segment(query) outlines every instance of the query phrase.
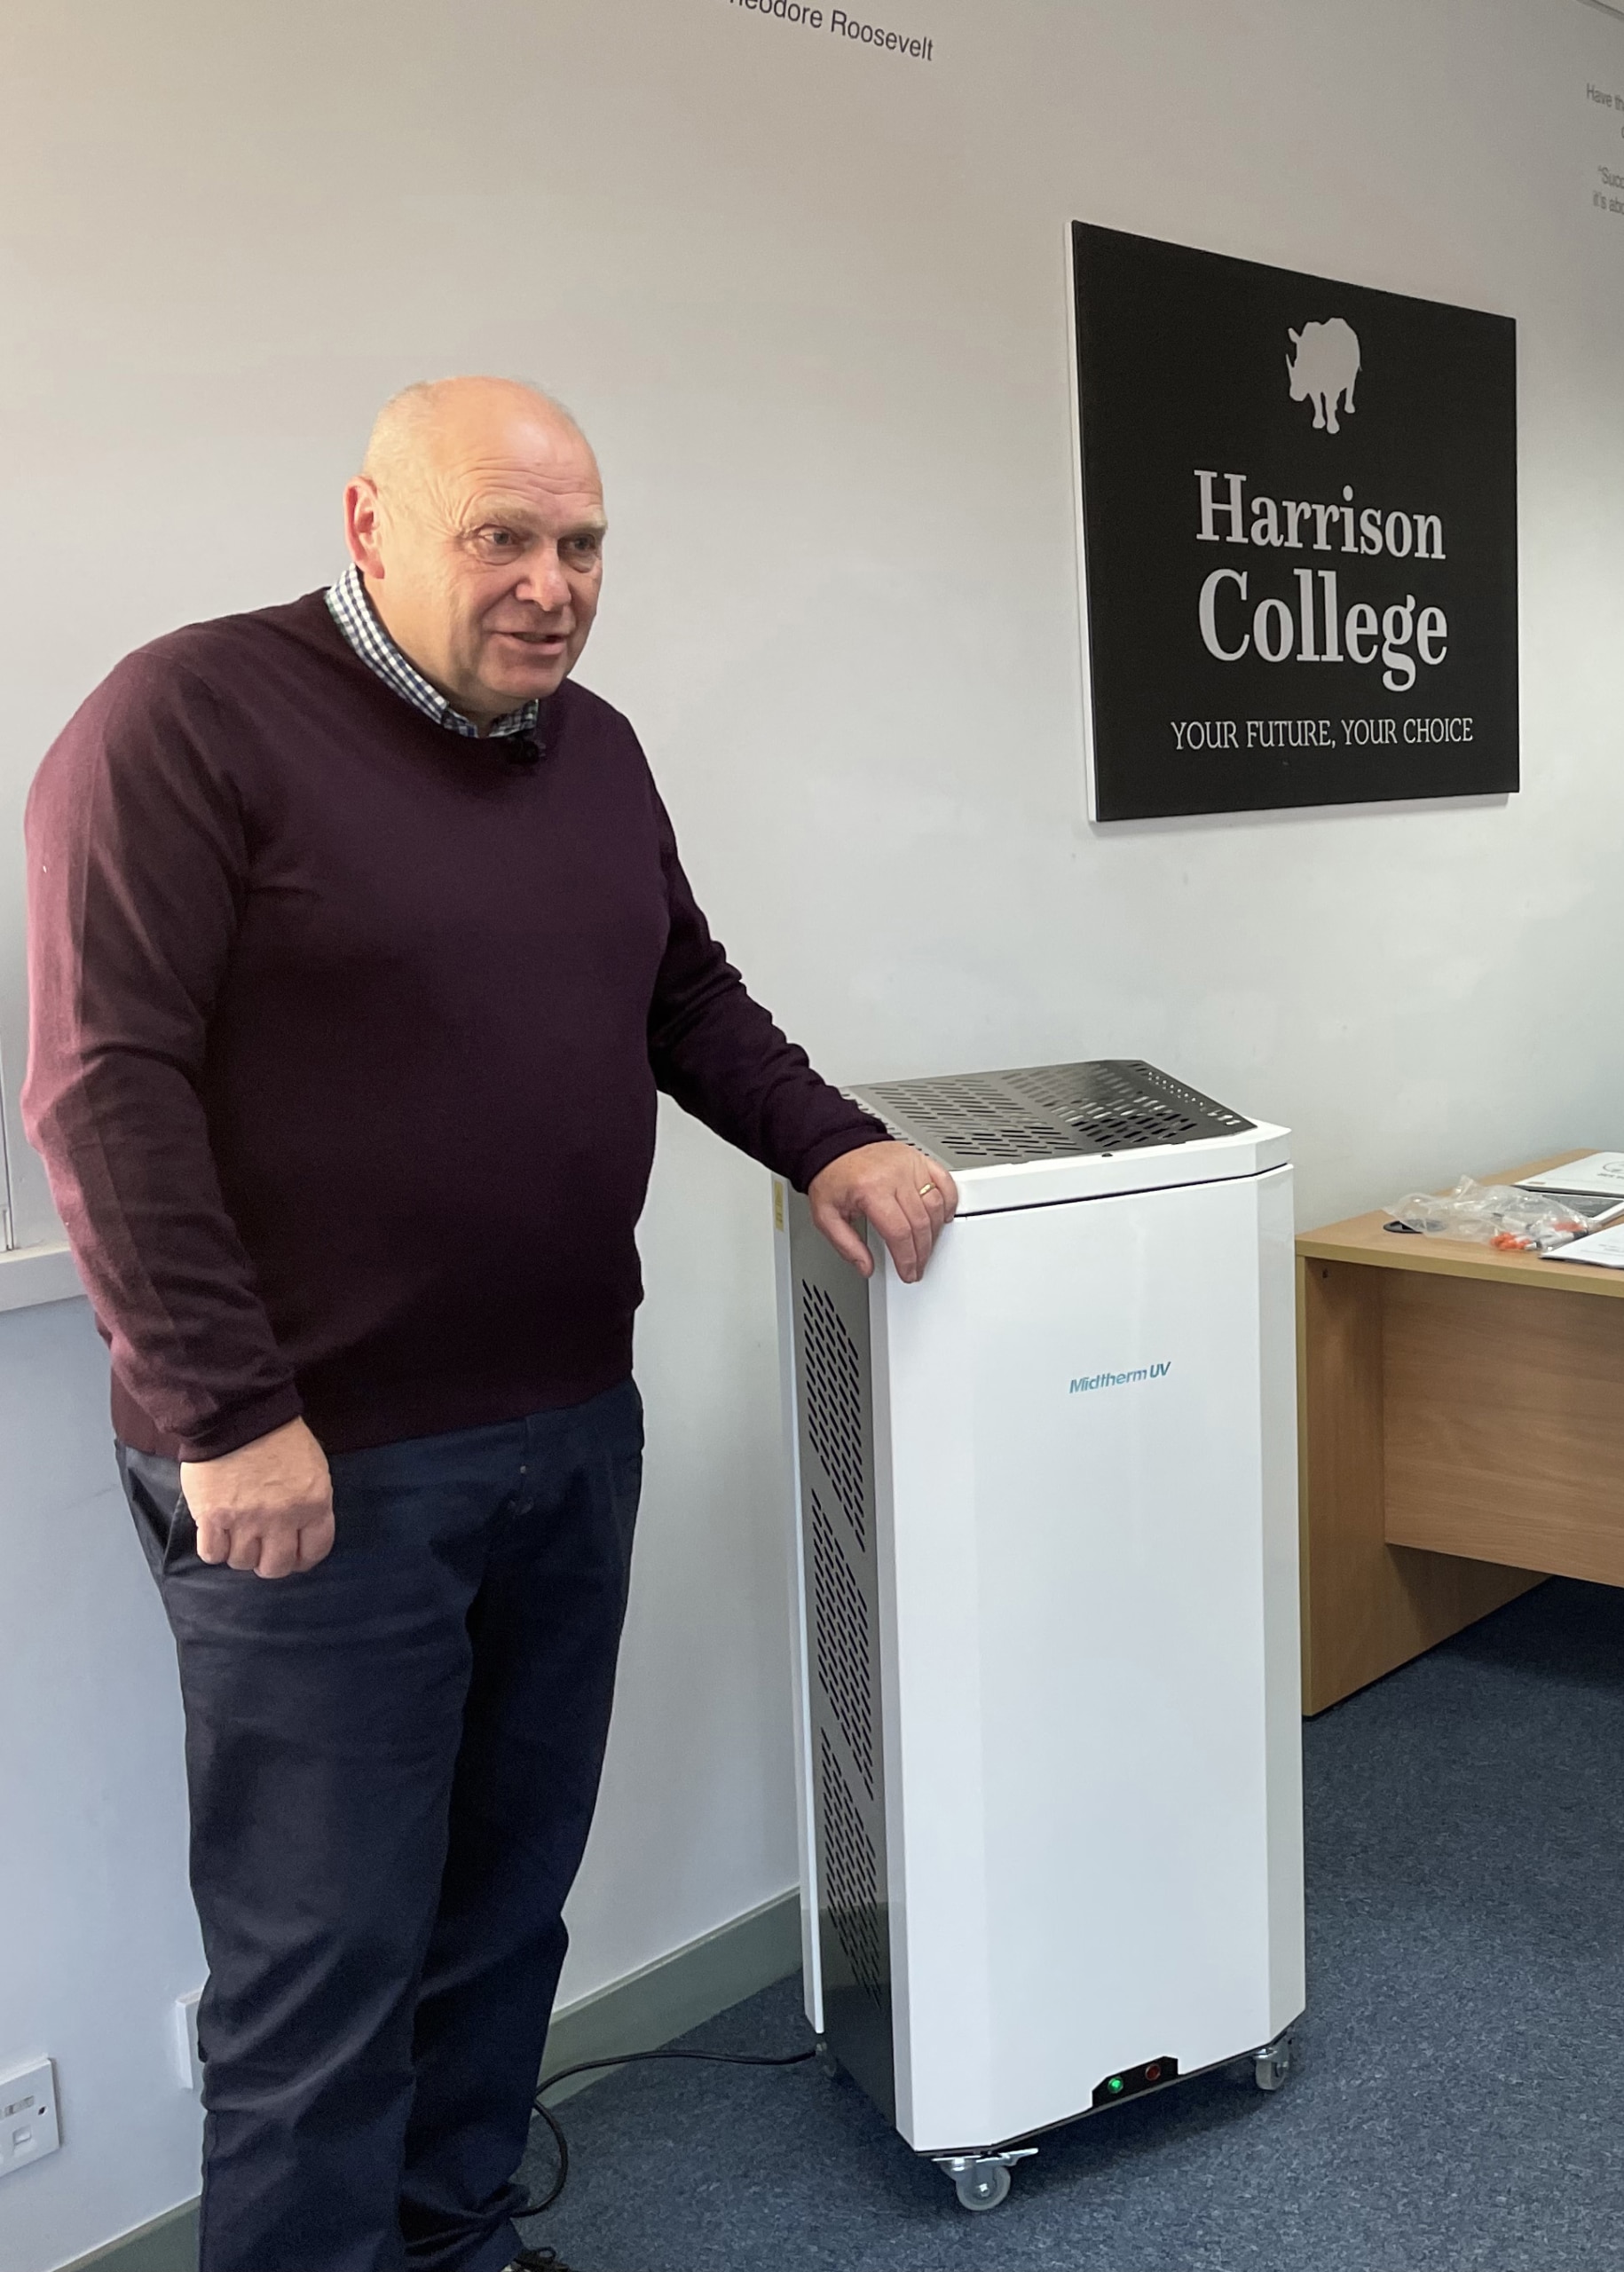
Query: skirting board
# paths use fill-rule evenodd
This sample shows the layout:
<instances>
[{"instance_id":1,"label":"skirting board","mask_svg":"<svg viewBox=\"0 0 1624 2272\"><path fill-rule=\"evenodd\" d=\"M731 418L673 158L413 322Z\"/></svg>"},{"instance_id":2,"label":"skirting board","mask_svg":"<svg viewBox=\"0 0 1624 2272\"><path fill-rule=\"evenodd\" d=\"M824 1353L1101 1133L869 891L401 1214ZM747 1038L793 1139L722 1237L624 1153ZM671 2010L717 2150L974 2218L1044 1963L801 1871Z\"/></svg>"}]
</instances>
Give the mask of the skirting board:
<instances>
[{"instance_id":1,"label":"skirting board","mask_svg":"<svg viewBox=\"0 0 1624 2272\"><path fill-rule=\"evenodd\" d=\"M792 1890L556 2014L549 2034L544 2071L556 2071L582 2061L660 2047L800 1969L801 1952L798 1895ZM63 2268L68 2272L196 2272L196 2205L193 2202ZM599 2078L582 2077L564 2087L550 2102L560 2103Z\"/></svg>"},{"instance_id":2,"label":"skirting board","mask_svg":"<svg viewBox=\"0 0 1624 2272\"><path fill-rule=\"evenodd\" d=\"M801 1968L801 1948L799 1894L793 1889L632 1975L556 2013L549 2032L543 2073L556 2072L586 2060L663 2046ZM549 2104L561 2104L598 2078L585 2075L549 2094Z\"/></svg>"}]
</instances>

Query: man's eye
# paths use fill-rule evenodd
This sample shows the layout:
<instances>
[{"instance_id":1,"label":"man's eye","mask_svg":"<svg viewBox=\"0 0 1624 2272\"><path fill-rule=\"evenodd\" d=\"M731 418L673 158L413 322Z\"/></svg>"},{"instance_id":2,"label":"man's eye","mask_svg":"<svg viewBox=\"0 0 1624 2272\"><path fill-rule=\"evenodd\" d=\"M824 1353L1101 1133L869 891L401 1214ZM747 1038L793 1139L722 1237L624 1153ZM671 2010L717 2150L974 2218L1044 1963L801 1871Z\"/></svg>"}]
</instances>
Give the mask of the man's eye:
<instances>
[{"instance_id":1,"label":"man's eye","mask_svg":"<svg viewBox=\"0 0 1624 2272\"><path fill-rule=\"evenodd\" d=\"M596 557L600 549L600 540L595 537L584 536L567 540L566 548L577 556L589 560Z\"/></svg>"},{"instance_id":2,"label":"man's eye","mask_svg":"<svg viewBox=\"0 0 1624 2272\"><path fill-rule=\"evenodd\" d=\"M478 532L478 540L488 548L494 550L507 550L516 548L517 540L513 532L499 528L488 528Z\"/></svg>"}]
</instances>

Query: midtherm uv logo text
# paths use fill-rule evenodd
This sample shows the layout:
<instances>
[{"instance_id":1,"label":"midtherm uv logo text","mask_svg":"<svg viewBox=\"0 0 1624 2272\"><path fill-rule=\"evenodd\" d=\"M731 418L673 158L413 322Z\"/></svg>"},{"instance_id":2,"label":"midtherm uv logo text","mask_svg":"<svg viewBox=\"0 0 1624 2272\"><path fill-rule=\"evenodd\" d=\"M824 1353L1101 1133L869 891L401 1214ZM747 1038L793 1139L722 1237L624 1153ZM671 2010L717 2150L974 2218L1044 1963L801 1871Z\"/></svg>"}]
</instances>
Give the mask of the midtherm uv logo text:
<instances>
[{"instance_id":1,"label":"midtherm uv logo text","mask_svg":"<svg viewBox=\"0 0 1624 2272\"><path fill-rule=\"evenodd\" d=\"M1091 1376L1071 1377L1069 1392L1074 1395L1096 1391L1159 1380L1171 1374L1171 1360L1120 1372L1102 1372Z\"/></svg>"}]
</instances>

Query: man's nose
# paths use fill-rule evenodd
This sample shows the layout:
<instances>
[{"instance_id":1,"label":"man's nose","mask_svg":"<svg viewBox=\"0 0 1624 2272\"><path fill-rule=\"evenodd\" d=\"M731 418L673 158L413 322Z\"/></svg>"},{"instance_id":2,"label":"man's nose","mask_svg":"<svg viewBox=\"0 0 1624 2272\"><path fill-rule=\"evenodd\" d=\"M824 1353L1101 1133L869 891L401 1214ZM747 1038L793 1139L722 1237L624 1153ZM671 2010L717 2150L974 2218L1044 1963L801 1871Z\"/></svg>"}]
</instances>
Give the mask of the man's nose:
<instances>
[{"instance_id":1,"label":"man's nose","mask_svg":"<svg viewBox=\"0 0 1624 2272\"><path fill-rule=\"evenodd\" d=\"M561 611L571 604L572 588L563 568L556 545L548 544L532 555L525 577L516 589L516 596L527 599L548 613Z\"/></svg>"}]
</instances>

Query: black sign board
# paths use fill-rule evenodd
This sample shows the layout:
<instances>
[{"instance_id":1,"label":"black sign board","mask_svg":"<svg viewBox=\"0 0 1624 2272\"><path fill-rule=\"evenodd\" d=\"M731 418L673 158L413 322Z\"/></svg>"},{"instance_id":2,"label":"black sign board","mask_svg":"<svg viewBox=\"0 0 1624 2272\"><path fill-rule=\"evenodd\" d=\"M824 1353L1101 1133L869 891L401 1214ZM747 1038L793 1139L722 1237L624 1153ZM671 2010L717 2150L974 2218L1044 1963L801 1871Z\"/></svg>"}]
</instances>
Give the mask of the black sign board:
<instances>
[{"instance_id":1,"label":"black sign board","mask_svg":"<svg viewBox=\"0 0 1624 2272\"><path fill-rule=\"evenodd\" d=\"M1518 787L1515 325L1511 320L1228 258L1083 224L1073 225L1093 813L1098 820L1506 792Z\"/></svg>"}]
</instances>

